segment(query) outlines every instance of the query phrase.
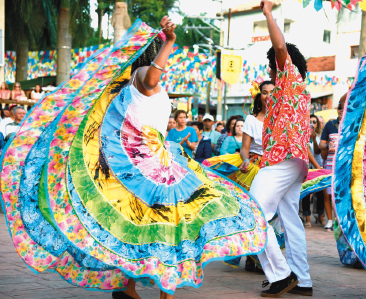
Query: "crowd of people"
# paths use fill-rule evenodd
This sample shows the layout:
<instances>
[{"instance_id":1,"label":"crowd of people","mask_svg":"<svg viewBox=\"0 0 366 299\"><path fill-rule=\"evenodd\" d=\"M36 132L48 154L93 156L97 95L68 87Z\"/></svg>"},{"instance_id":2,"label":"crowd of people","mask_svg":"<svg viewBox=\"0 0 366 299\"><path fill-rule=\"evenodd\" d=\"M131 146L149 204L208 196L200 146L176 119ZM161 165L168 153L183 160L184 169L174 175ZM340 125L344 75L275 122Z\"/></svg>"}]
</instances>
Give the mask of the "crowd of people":
<instances>
[{"instance_id":1,"label":"crowd of people","mask_svg":"<svg viewBox=\"0 0 366 299\"><path fill-rule=\"evenodd\" d=\"M268 280L263 282L262 297L277 298L288 292L306 296L313 296L313 288L306 251L305 227L310 227L311 201L316 209L317 221L330 231L334 228L330 189L305 197L300 210L300 198L303 185L314 172L324 172L329 179L338 140L338 132L345 96L340 99L337 119L326 122L315 115L310 115L311 96L305 83L307 68L305 58L294 44L287 43L272 14L273 2L262 0L260 5L267 22L272 46L267 53L270 80L259 82L252 92L253 104L251 115L233 115L225 122L215 122L213 115L207 114L194 121L188 120L186 111L180 110L171 115L171 102L160 81L176 39L174 23L165 15L160 23L162 29L153 38L141 28L131 28L129 35L139 29L139 41L147 40L134 47L137 58L124 60L125 66L131 65L131 75L128 80L120 74L113 77L112 88L96 91L93 99L80 105L71 101L81 96L77 92L70 95L69 106L76 110L72 117L58 117L61 110L52 111L49 118L57 120L57 126L50 126L48 120L35 129L30 126L20 129L30 134L26 144L13 144L2 156L7 160L17 146L17 158L13 162L2 165L1 179L11 181L11 186L1 185L10 229L16 249L27 265L35 269L42 263L42 269L60 267L59 274L74 285L113 291L112 298L140 298L136 289L136 281L148 286L156 283L161 290L160 299L173 299L176 289L183 286L199 287L202 283L204 265L219 260L237 267L242 256L250 257L262 269ZM16 131L26 111L20 106L11 106L7 117L0 122L0 135L7 139ZM235 172L222 173L213 168L215 160L236 168ZM29 154L37 158L37 164L29 158ZM286 259L280 250L286 247ZM132 49L123 55L134 55ZM42 155L46 150L54 156ZM18 239L26 240L20 247ZM304 225L299 216L304 217Z\"/></svg>"},{"instance_id":2,"label":"crowd of people","mask_svg":"<svg viewBox=\"0 0 366 299\"><path fill-rule=\"evenodd\" d=\"M197 118L202 121L191 121L188 117L187 111L181 110L177 110L174 115L170 115L166 136L166 141L173 141L181 144L184 149L192 158L201 163L205 160L215 156L229 154L240 153L240 149L243 147L245 153L243 158L252 161L254 156L263 155L262 142L262 132L266 103L267 99L273 91L274 85L271 81L265 81L259 84L260 91L259 94L254 96L252 111L251 115L233 115L226 121L215 121L213 116L209 114L201 115ZM310 115L310 143L308 155L309 155L309 169L332 169L332 162L335 151L337 141L338 125L343 111L340 102L338 108L338 118L329 120L325 125L322 116ZM302 201L300 209L300 215L305 227L311 227L310 215L313 213L315 218L315 223L322 226L328 231L332 231L334 222L331 201L331 187L307 196Z\"/></svg>"}]
</instances>

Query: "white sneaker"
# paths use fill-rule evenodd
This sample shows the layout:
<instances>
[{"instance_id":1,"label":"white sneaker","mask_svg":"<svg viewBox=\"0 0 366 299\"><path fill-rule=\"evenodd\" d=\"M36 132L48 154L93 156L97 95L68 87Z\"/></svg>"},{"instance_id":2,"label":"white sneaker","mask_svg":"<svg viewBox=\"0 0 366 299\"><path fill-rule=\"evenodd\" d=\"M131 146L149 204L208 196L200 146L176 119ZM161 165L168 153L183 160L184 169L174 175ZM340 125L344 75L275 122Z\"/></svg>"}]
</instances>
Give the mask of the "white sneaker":
<instances>
[{"instance_id":1,"label":"white sneaker","mask_svg":"<svg viewBox=\"0 0 366 299\"><path fill-rule=\"evenodd\" d=\"M324 229L329 230L333 230L333 220L328 220L327 224L324 226Z\"/></svg>"}]
</instances>

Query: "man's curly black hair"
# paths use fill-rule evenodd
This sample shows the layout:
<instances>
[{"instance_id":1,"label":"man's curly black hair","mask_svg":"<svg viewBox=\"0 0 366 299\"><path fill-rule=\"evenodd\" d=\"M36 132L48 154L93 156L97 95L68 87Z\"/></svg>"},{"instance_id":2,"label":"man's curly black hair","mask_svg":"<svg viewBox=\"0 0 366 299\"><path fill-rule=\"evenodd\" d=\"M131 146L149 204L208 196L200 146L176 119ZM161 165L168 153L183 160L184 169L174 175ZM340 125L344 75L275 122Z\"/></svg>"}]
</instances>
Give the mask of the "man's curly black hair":
<instances>
[{"instance_id":1,"label":"man's curly black hair","mask_svg":"<svg viewBox=\"0 0 366 299\"><path fill-rule=\"evenodd\" d=\"M146 49L133 63L131 69L131 74L133 74L137 68L145 66L150 66L152 61L155 59L161 49L164 42L160 37L156 37Z\"/></svg>"},{"instance_id":2,"label":"man's curly black hair","mask_svg":"<svg viewBox=\"0 0 366 299\"><path fill-rule=\"evenodd\" d=\"M297 47L296 45L290 43L286 43L288 53L290 56L293 63L298 69L303 79L304 80L305 80L307 72L307 65L306 61L304 57ZM269 61L269 66L272 70L276 71L276 62L275 51L273 47L271 47L267 53L267 57Z\"/></svg>"}]
</instances>

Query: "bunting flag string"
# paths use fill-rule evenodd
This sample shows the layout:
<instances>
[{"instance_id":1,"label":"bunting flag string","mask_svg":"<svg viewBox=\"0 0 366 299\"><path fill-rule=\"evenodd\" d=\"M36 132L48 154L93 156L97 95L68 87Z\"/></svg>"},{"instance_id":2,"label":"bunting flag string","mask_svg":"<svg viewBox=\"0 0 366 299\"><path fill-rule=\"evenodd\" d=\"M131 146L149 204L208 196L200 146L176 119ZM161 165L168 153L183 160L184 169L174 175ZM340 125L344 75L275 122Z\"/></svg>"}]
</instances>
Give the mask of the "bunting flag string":
<instances>
[{"instance_id":1,"label":"bunting flag string","mask_svg":"<svg viewBox=\"0 0 366 299\"><path fill-rule=\"evenodd\" d=\"M216 78L216 57L203 53L196 53L190 52L188 47L179 48L175 45L168 61L162 79L162 84L169 93L182 93L186 94L199 95L199 102L205 102L207 93L207 82L211 82L211 89L213 94L216 94L218 88ZM28 65L28 79L32 79L43 76L56 76L56 61L57 55L56 51L39 51L37 52L29 52ZM259 64L253 63L249 64L247 60L243 59L242 71L240 75L239 83L229 86L228 92L229 96L233 92L249 91L250 85L257 77L268 78L268 66L265 64ZM335 76L308 72L306 82L310 86L316 86L320 85L325 86L333 86L340 84L351 86L353 82L353 78L346 78L342 79ZM82 63L96 51L110 46L110 44L102 44L86 48L74 49L72 51L71 73L74 74ZM5 77L7 82L15 82L16 52L10 51L6 53Z\"/></svg>"}]
</instances>

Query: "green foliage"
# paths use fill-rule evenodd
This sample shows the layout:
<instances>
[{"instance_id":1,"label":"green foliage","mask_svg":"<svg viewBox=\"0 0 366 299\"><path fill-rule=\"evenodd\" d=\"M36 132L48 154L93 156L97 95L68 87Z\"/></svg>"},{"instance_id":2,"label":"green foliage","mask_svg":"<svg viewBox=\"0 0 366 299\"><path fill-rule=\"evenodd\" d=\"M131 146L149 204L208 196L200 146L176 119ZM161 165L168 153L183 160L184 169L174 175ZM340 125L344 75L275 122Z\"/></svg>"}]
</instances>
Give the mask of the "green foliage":
<instances>
[{"instance_id":1,"label":"green foliage","mask_svg":"<svg viewBox=\"0 0 366 299\"><path fill-rule=\"evenodd\" d=\"M174 10L178 11L178 9L175 5L176 0L128 0L127 2L130 16L133 23L137 18L139 18L150 26L154 28L159 28L160 21L164 15L168 15L168 11Z\"/></svg>"},{"instance_id":2,"label":"green foliage","mask_svg":"<svg viewBox=\"0 0 366 299\"><path fill-rule=\"evenodd\" d=\"M6 35L5 46L6 50L15 50L19 44L28 43L30 49L35 49L39 42L43 44L50 45L52 41L51 38L46 39L46 35L50 36L51 32L54 28L47 26L49 21L48 17L52 19L52 16L44 14L44 8L48 9L47 3L43 3L48 0L5 0L5 13L6 11L5 26ZM52 13L49 10L48 13Z\"/></svg>"},{"instance_id":3,"label":"green foliage","mask_svg":"<svg viewBox=\"0 0 366 299\"><path fill-rule=\"evenodd\" d=\"M176 33L177 37L176 42L179 46L186 46L191 47L195 44L208 44L207 40L206 40L194 29L187 29L184 27L200 26L207 27L209 26L199 19L190 19L185 16L182 22L182 25L177 26ZM213 38L214 44L218 45L220 40L220 33L214 30L213 33ZM207 37L210 38L211 30L205 29L199 29L199 31ZM207 22L213 25L214 21L212 20ZM201 47L199 51L202 51Z\"/></svg>"}]
</instances>

